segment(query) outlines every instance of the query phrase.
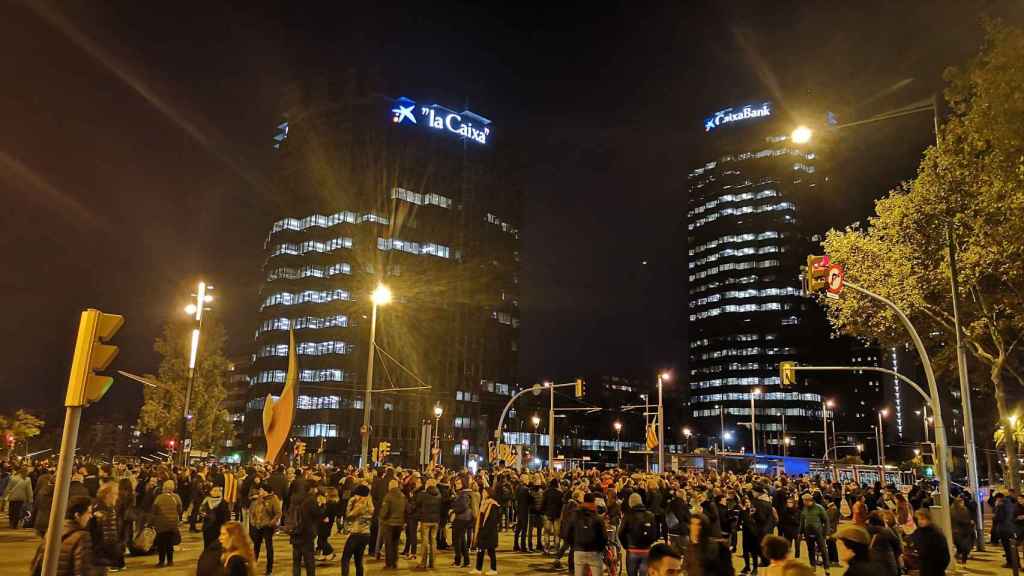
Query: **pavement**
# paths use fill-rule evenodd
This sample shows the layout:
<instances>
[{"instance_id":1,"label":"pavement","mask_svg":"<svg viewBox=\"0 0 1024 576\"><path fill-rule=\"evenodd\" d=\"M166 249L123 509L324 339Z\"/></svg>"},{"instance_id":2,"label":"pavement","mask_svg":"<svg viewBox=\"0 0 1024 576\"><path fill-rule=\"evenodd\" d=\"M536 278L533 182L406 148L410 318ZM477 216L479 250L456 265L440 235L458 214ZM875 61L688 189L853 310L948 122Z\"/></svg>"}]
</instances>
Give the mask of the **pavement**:
<instances>
[{"instance_id":1,"label":"pavement","mask_svg":"<svg viewBox=\"0 0 1024 576\"><path fill-rule=\"evenodd\" d=\"M199 553L203 550L200 534L187 533L187 525L182 533L183 541L175 553L174 567L156 568L156 554L140 557L128 557L125 574L154 574L164 576L194 576ZM0 575L26 574L40 540L31 529L10 530L5 517L0 516L0 567ZM538 554L512 552L512 531L501 532L498 553L498 572L503 575L553 574L551 558ZM961 573L982 576L1008 575L1012 571L1001 567L1003 560L1002 549L997 546L986 546L986 552L976 552ZM275 575L291 575L291 549L286 536L275 536ZM435 563L436 569L425 573L437 576L468 576L469 569L452 567L453 553L449 550L439 552ZM416 573L416 561L399 559L399 571L385 571L382 561L366 560L366 575ZM330 539L339 556L335 561L317 566L317 575L340 576L340 553L343 547L345 535L336 534ZM256 573L265 574L265 558L261 556ZM742 567L742 559L737 555L733 559L737 574ZM833 567L830 574L840 576L846 569ZM489 560L485 556L485 570ZM471 556L475 561L475 553L471 552ZM818 573L824 574L819 566ZM354 568L349 574L354 576Z\"/></svg>"}]
</instances>

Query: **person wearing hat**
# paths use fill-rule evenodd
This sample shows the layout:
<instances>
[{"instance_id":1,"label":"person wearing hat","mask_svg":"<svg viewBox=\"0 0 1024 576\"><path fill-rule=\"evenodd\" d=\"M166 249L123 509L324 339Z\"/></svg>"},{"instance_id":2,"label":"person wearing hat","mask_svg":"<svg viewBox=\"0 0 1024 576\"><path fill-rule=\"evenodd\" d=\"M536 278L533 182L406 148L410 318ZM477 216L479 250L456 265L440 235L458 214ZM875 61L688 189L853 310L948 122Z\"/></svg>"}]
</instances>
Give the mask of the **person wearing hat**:
<instances>
[{"instance_id":1,"label":"person wearing hat","mask_svg":"<svg viewBox=\"0 0 1024 576\"><path fill-rule=\"evenodd\" d=\"M619 539L626 551L627 555L626 565L628 576L644 575L647 571L646 564L650 547L658 540L658 535L656 521L654 514L646 509L640 494L635 492L629 495L628 504L628 510L625 514L618 535Z\"/></svg>"},{"instance_id":2,"label":"person wearing hat","mask_svg":"<svg viewBox=\"0 0 1024 576\"><path fill-rule=\"evenodd\" d=\"M871 538L866 529L858 525L849 524L840 527L836 533L838 552L840 560L849 566L843 576L877 576L883 572L883 568L871 559L869 550Z\"/></svg>"}]
</instances>

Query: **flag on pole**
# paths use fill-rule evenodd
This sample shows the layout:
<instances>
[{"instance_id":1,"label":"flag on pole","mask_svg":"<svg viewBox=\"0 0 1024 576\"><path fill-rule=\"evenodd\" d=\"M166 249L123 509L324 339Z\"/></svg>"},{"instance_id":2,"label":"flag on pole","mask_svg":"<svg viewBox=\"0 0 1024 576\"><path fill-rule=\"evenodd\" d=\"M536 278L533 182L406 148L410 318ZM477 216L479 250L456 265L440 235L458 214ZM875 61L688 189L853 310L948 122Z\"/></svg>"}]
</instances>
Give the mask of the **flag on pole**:
<instances>
[{"instance_id":1,"label":"flag on pole","mask_svg":"<svg viewBox=\"0 0 1024 576\"><path fill-rule=\"evenodd\" d=\"M652 450L659 445L657 429L657 417L647 426L646 435L647 450Z\"/></svg>"}]
</instances>

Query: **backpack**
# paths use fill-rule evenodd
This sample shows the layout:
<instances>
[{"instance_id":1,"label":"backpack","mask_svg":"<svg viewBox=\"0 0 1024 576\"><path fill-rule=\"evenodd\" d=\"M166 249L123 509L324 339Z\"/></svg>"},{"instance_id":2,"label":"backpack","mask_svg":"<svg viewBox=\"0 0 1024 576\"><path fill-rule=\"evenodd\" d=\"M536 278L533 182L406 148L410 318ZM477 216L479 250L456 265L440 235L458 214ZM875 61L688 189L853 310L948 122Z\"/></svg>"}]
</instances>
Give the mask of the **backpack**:
<instances>
[{"instance_id":1,"label":"backpack","mask_svg":"<svg viewBox=\"0 0 1024 576\"><path fill-rule=\"evenodd\" d=\"M641 548L648 549L657 539L657 532L653 513L646 511L641 515L639 514L633 516L634 521L630 522L628 532L630 548Z\"/></svg>"},{"instance_id":2,"label":"backpack","mask_svg":"<svg viewBox=\"0 0 1024 576\"><path fill-rule=\"evenodd\" d=\"M603 534L603 529L596 515L587 513L581 513L576 515L576 520L574 532L574 546L576 550L591 550L595 548L603 548L604 544L600 541Z\"/></svg>"}]
</instances>

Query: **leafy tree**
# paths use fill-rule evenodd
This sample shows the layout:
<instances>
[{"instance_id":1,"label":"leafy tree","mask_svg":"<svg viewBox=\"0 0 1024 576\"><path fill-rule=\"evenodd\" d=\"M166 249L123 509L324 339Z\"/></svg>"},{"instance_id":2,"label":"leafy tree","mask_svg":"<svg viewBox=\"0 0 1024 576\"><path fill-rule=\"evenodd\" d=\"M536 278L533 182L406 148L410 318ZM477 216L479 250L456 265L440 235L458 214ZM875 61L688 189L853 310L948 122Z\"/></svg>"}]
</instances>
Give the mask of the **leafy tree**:
<instances>
[{"instance_id":1,"label":"leafy tree","mask_svg":"<svg viewBox=\"0 0 1024 576\"><path fill-rule=\"evenodd\" d=\"M922 335L932 335L926 344L950 360L955 341L947 250L949 229L955 232L963 338L970 359L985 367L1001 422L1007 422L1012 410L1006 399L1005 380L1011 376L1022 384L1020 347L1024 331L1024 223L1024 101L1024 70L1019 56L1024 53L1024 30L989 21L987 39L978 56L962 69L948 69L945 97L951 112L940 130L937 145L927 149L915 179L890 192L885 199L878 201L867 230L830 231L823 245L830 256L845 265L849 279L895 302L910 318ZM841 300L827 300L831 320L842 332L875 338L884 344L899 344L908 339L896 316L878 303L850 290ZM1017 486L1017 443L1011 434L1006 440L1010 486Z\"/></svg>"},{"instance_id":2,"label":"leafy tree","mask_svg":"<svg viewBox=\"0 0 1024 576\"><path fill-rule=\"evenodd\" d=\"M165 325L163 334L156 340L154 348L162 358L157 376L146 376L158 384L158 388L144 387L144 400L137 425L142 432L149 432L164 438L180 438L186 388L189 380L189 362L192 326L187 323L176 322ZM222 325L209 317L204 323L200 338L195 377L190 404L192 419L190 425L193 448L213 450L232 436L228 412L221 406L226 396L225 382L230 364L223 352L226 338Z\"/></svg>"},{"instance_id":3,"label":"leafy tree","mask_svg":"<svg viewBox=\"0 0 1024 576\"><path fill-rule=\"evenodd\" d=\"M5 442L9 434L13 440L13 444L9 446L9 456L14 450L18 442L26 442L28 438L31 438L39 435L43 426L46 425L44 421L23 410L17 410L12 417L0 416L0 434L2 434Z\"/></svg>"}]
</instances>

